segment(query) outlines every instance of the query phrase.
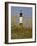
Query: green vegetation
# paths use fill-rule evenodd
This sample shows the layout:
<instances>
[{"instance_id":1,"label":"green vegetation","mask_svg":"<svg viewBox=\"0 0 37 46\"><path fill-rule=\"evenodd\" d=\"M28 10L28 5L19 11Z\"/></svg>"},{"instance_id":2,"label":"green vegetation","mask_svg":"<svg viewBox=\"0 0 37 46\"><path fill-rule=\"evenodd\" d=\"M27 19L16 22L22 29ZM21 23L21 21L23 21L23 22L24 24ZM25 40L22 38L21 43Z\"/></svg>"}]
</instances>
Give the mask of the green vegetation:
<instances>
[{"instance_id":1,"label":"green vegetation","mask_svg":"<svg viewBox=\"0 0 37 46\"><path fill-rule=\"evenodd\" d=\"M21 25L19 24L20 25L15 25L11 26L11 39L23 39L28 38L32 38L32 28L29 28L23 27L22 23Z\"/></svg>"}]
</instances>

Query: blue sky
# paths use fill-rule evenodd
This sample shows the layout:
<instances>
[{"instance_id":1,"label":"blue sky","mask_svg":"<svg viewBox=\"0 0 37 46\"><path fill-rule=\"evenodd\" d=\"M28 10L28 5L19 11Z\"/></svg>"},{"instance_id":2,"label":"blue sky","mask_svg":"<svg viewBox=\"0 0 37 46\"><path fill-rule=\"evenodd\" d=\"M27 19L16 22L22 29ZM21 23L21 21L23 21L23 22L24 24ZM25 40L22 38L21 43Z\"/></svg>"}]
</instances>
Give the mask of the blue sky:
<instances>
[{"instance_id":1,"label":"blue sky","mask_svg":"<svg viewBox=\"0 0 37 46\"><path fill-rule=\"evenodd\" d=\"M30 7L18 7L12 6L11 9L11 15L14 16L20 13L21 9L23 14L23 15L30 16L32 16L32 8Z\"/></svg>"}]
</instances>

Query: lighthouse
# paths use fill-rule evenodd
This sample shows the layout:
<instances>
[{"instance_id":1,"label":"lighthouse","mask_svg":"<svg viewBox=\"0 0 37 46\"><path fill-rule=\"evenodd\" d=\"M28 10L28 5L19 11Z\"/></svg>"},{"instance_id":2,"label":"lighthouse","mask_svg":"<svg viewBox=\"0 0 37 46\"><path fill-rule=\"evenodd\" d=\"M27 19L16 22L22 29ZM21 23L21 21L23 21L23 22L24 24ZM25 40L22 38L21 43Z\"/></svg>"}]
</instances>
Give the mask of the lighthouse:
<instances>
[{"instance_id":1,"label":"lighthouse","mask_svg":"<svg viewBox=\"0 0 37 46\"><path fill-rule=\"evenodd\" d=\"M19 23L22 24L23 22L23 18L22 14L23 16L22 11L21 9L19 19Z\"/></svg>"}]
</instances>

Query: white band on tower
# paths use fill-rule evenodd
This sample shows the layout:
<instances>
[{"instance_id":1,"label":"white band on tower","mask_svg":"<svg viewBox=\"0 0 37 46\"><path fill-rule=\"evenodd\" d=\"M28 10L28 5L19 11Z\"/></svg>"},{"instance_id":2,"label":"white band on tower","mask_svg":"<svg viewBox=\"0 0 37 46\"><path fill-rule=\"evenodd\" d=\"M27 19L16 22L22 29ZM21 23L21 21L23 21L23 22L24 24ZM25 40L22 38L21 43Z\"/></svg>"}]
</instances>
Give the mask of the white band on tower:
<instances>
[{"instance_id":1,"label":"white band on tower","mask_svg":"<svg viewBox=\"0 0 37 46\"><path fill-rule=\"evenodd\" d=\"M23 18L21 16L19 19L19 23L22 23Z\"/></svg>"}]
</instances>

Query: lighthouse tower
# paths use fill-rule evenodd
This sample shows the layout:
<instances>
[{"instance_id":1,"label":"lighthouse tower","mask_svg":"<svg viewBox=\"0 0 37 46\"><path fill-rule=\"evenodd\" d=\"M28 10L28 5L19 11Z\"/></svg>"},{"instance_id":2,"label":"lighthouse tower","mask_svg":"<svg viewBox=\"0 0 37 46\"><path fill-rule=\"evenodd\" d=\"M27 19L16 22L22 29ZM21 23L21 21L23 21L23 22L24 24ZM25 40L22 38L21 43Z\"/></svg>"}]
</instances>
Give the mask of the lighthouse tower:
<instances>
[{"instance_id":1,"label":"lighthouse tower","mask_svg":"<svg viewBox=\"0 0 37 46\"><path fill-rule=\"evenodd\" d=\"M19 19L19 23L22 24L23 22L22 10L21 9Z\"/></svg>"}]
</instances>

